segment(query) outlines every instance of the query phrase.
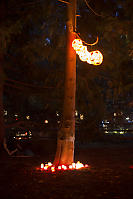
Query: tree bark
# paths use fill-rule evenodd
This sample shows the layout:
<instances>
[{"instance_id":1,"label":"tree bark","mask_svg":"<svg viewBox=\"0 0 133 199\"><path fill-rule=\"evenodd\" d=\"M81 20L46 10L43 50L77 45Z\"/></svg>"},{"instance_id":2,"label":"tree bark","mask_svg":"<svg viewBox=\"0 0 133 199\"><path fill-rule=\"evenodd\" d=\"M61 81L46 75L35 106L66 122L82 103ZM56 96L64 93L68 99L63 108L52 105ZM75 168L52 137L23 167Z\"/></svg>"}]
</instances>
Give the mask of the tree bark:
<instances>
[{"instance_id":1,"label":"tree bark","mask_svg":"<svg viewBox=\"0 0 133 199\"><path fill-rule=\"evenodd\" d=\"M68 16L67 27L67 48L66 61L65 82L64 97L63 116L60 129L58 133L57 144L57 148L54 163L54 165L59 165L63 164L68 165L74 162L74 150L75 130L75 102L76 82L76 54L73 48L72 47L72 42L75 38L75 34L74 33L76 25L76 0L70 0L70 4L68 4L68 8L67 12Z\"/></svg>"}]
</instances>

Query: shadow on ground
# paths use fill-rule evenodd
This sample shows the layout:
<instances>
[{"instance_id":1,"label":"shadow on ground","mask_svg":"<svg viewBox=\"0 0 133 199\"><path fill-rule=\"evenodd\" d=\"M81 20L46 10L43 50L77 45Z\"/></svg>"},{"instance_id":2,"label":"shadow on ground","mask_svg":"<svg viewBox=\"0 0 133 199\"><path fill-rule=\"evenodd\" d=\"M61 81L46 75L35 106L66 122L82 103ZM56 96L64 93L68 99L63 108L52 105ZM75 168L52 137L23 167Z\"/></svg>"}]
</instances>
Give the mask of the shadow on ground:
<instances>
[{"instance_id":1,"label":"shadow on ground","mask_svg":"<svg viewBox=\"0 0 133 199\"><path fill-rule=\"evenodd\" d=\"M15 158L11 157L0 159L0 193L2 199L46 199L73 199L94 199L99 198L104 199L119 199L129 199L133 198L133 167L132 169L133 161L133 144L106 145L95 144L91 144L85 147L77 147L75 151L75 161L79 160L83 163L90 164L91 168L87 170L59 172L59 173L48 174L41 172L36 171L36 167L38 167L42 162L46 162L53 158L55 151L48 152L48 157L46 154L36 155L32 157L28 158Z\"/></svg>"}]
</instances>

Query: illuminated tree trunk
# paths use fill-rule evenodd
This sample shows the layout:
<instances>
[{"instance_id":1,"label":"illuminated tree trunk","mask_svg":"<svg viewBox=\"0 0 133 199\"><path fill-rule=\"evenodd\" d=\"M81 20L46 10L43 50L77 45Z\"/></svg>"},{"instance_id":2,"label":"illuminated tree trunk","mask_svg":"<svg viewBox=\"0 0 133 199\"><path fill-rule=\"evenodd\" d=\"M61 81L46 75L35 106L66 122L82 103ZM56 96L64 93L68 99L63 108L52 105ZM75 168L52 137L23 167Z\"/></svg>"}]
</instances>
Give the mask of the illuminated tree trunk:
<instances>
[{"instance_id":1,"label":"illuminated tree trunk","mask_svg":"<svg viewBox=\"0 0 133 199\"><path fill-rule=\"evenodd\" d=\"M64 101L63 112L63 116L60 129L58 133L57 144L57 148L54 163L54 165L65 164L67 165L72 163L74 160L74 150L75 130L75 101L76 81L76 54L72 47L72 42L75 38L75 34L74 33L76 25L76 0L70 0L68 6L67 15L68 13L67 30L67 46L66 63L65 80Z\"/></svg>"}]
</instances>

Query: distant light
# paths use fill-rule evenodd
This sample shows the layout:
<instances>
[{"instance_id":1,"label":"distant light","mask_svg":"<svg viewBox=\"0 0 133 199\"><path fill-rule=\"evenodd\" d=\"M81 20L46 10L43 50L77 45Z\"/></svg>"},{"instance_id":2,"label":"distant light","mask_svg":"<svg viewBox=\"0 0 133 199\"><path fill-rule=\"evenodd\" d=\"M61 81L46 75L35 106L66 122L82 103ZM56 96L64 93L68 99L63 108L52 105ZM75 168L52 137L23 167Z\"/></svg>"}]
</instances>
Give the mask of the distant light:
<instances>
[{"instance_id":1,"label":"distant light","mask_svg":"<svg viewBox=\"0 0 133 199\"><path fill-rule=\"evenodd\" d=\"M103 124L103 127L107 127L107 125Z\"/></svg>"},{"instance_id":2,"label":"distant light","mask_svg":"<svg viewBox=\"0 0 133 199\"><path fill-rule=\"evenodd\" d=\"M115 116L118 114L114 113L114 117Z\"/></svg>"},{"instance_id":3,"label":"distant light","mask_svg":"<svg viewBox=\"0 0 133 199\"><path fill-rule=\"evenodd\" d=\"M124 134L124 131L120 131L120 134Z\"/></svg>"},{"instance_id":4,"label":"distant light","mask_svg":"<svg viewBox=\"0 0 133 199\"><path fill-rule=\"evenodd\" d=\"M60 122L61 121L57 121L58 125Z\"/></svg>"},{"instance_id":5,"label":"distant light","mask_svg":"<svg viewBox=\"0 0 133 199\"><path fill-rule=\"evenodd\" d=\"M26 119L29 120L30 118L29 114L27 117L26 115Z\"/></svg>"},{"instance_id":6,"label":"distant light","mask_svg":"<svg viewBox=\"0 0 133 199\"><path fill-rule=\"evenodd\" d=\"M84 117L81 113L80 115L80 120L83 120L84 118Z\"/></svg>"},{"instance_id":7,"label":"distant light","mask_svg":"<svg viewBox=\"0 0 133 199\"><path fill-rule=\"evenodd\" d=\"M75 116L78 116L78 111L76 109L75 114Z\"/></svg>"},{"instance_id":8,"label":"distant light","mask_svg":"<svg viewBox=\"0 0 133 199\"><path fill-rule=\"evenodd\" d=\"M13 115L16 117L18 117L18 114Z\"/></svg>"},{"instance_id":9,"label":"distant light","mask_svg":"<svg viewBox=\"0 0 133 199\"><path fill-rule=\"evenodd\" d=\"M129 120L131 118L127 117L126 116L126 120Z\"/></svg>"},{"instance_id":10,"label":"distant light","mask_svg":"<svg viewBox=\"0 0 133 199\"><path fill-rule=\"evenodd\" d=\"M5 109L4 111L4 115L7 115L7 111Z\"/></svg>"},{"instance_id":11,"label":"distant light","mask_svg":"<svg viewBox=\"0 0 133 199\"><path fill-rule=\"evenodd\" d=\"M48 122L48 120L45 120L44 123L47 124Z\"/></svg>"},{"instance_id":12,"label":"distant light","mask_svg":"<svg viewBox=\"0 0 133 199\"><path fill-rule=\"evenodd\" d=\"M57 110L56 115L57 116L59 116L59 112Z\"/></svg>"},{"instance_id":13,"label":"distant light","mask_svg":"<svg viewBox=\"0 0 133 199\"><path fill-rule=\"evenodd\" d=\"M50 44L51 42L49 38L47 37L45 40L44 46L45 45L46 46Z\"/></svg>"},{"instance_id":14,"label":"distant light","mask_svg":"<svg viewBox=\"0 0 133 199\"><path fill-rule=\"evenodd\" d=\"M119 16L119 12L117 11L116 10L115 16L118 17Z\"/></svg>"}]
</instances>

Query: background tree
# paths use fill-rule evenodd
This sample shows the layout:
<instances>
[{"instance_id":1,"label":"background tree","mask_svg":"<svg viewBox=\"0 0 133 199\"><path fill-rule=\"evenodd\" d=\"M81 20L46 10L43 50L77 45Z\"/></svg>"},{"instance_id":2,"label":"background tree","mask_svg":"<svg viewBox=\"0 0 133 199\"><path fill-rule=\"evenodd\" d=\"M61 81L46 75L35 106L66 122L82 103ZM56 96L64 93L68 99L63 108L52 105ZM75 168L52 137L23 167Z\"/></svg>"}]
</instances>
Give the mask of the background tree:
<instances>
[{"instance_id":1,"label":"background tree","mask_svg":"<svg viewBox=\"0 0 133 199\"><path fill-rule=\"evenodd\" d=\"M31 110L34 106L39 107L39 100L41 111L47 105L55 111L58 109L63 112L62 108L64 83L64 64L66 48L66 9L67 5L57 1L27 1L21 0L19 1L13 0L11 1L1 1L1 22L0 26L1 42L1 71L1 79L3 83L1 83L1 124L3 121L3 92L4 94L4 108L12 108L12 112L16 110L24 112ZM95 41L98 35L99 41L97 45L92 47L88 46L88 50L92 50L99 49L104 55L104 63L99 67L94 67L82 62L77 57L77 90L76 109L84 114L85 119L81 124L86 123L92 129L93 127L98 128L98 124L109 111L108 104L113 102L117 103L121 97L126 100L129 93L131 97L132 85L132 29L132 20L131 2L127 0L125 1L111 1L97 0L88 2L78 0L77 14L81 15L77 19L77 33L80 33L81 38L88 43ZM12 98L16 99L17 105L10 102ZM2 135L4 125L1 125L1 135ZM35 102L31 106L31 97ZM51 87L45 90L44 87ZM29 105L24 106L28 101ZM88 130L85 131L87 136ZM21 98L22 103L19 102ZM24 96L21 95L22 91ZM128 77L130 72L130 77Z\"/></svg>"}]
</instances>

